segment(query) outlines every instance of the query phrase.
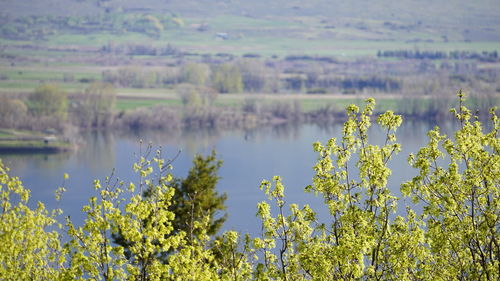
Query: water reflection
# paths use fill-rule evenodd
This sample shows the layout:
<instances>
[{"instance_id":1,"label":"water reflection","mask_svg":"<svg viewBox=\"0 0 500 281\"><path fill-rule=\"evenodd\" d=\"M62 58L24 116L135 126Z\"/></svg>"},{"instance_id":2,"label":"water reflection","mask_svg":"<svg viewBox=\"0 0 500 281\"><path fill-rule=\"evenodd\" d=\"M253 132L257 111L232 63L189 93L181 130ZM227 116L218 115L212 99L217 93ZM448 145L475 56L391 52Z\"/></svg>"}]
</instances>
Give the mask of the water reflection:
<instances>
[{"instance_id":1,"label":"water reflection","mask_svg":"<svg viewBox=\"0 0 500 281\"><path fill-rule=\"evenodd\" d=\"M42 169L46 168L50 169L59 167L62 164L69 159L71 153L65 152L61 153L48 154L42 153L32 153L0 154L0 157L6 166L10 168L11 170L27 172L27 169Z\"/></svg>"},{"instance_id":2,"label":"water reflection","mask_svg":"<svg viewBox=\"0 0 500 281\"><path fill-rule=\"evenodd\" d=\"M184 130L175 129L169 130L138 130L117 132L116 134L121 140L125 140L139 144L138 143L141 139L145 145L150 144L157 146L179 146L179 143L188 155L194 155L201 149L205 150L214 147L222 135L220 131L216 129L206 129Z\"/></svg>"},{"instance_id":3,"label":"water reflection","mask_svg":"<svg viewBox=\"0 0 500 281\"><path fill-rule=\"evenodd\" d=\"M21 177L25 185L32 190L33 199L45 202L48 207L60 207L77 222L82 219L81 207L94 192L92 185L93 179L103 179L115 169L118 176L126 182L138 180L131 168L140 150L139 140L162 147L167 158L173 157L180 149L181 153L174 163L174 175L184 177L191 165L193 155L197 153L209 153L214 147L225 164L220 170L221 179L218 188L220 192L226 192L228 196L227 204L229 217L224 229L232 229L257 234L259 230L259 221L255 216L257 203L266 198L258 188L262 179L270 179L275 175L280 175L286 185L287 203L311 204L315 210L323 210L319 217L326 218L326 212L321 199L303 192L304 187L311 183L313 172L312 167L318 158L312 149L312 143L316 141L327 142L331 137L341 138L342 124L296 124L292 123L246 130L220 131L215 130L167 131L97 132L83 133L81 146L75 153L47 155L0 155L6 164L11 167L13 174ZM394 171L389 181L390 189L398 196L400 183L411 178L417 172L406 164L408 154L417 150L428 142L426 132L437 124L429 122L415 121L404 123L397 133L398 140L402 145L403 151L394 157L388 166ZM62 182L62 176L64 172L71 174L62 203L56 203L53 198L53 192ZM381 144L385 141L385 132L374 125L369 131L370 143ZM446 134L450 132L458 125L447 122L438 124ZM402 201L400 208L409 203Z\"/></svg>"},{"instance_id":4,"label":"water reflection","mask_svg":"<svg viewBox=\"0 0 500 281\"><path fill-rule=\"evenodd\" d=\"M116 135L108 131L91 131L81 135L82 142L76 152L76 156L82 164L86 164L89 168L95 172L106 170L112 170L114 167L116 159L115 151L113 148L116 144Z\"/></svg>"}]
</instances>

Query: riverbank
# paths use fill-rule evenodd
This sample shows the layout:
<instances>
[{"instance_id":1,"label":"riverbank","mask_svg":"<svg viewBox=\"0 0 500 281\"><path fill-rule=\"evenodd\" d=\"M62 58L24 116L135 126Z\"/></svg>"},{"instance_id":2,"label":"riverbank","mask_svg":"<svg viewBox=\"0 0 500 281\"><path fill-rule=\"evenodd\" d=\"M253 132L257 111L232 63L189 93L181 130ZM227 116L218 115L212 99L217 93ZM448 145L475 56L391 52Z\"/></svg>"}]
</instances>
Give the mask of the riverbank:
<instances>
[{"instance_id":1,"label":"riverbank","mask_svg":"<svg viewBox=\"0 0 500 281\"><path fill-rule=\"evenodd\" d=\"M47 134L29 131L24 131L4 129L0 129L0 152L5 153L55 153L68 151L74 149L74 145L67 140L61 138L53 134Z\"/></svg>"},{"instance_id":2,"label":"riverbank","mask_svg":"<svg viewBox=\"0 0 500 281\"><path fill-rule=\"evenodd\" d=\"M140 102L145 100L131 95L128 99L129 110L121 109L114 117L113 124L115 128L136 130L141 129L212 128L224 129L249 128L293 122L313 123L336 122L342 122L346 120L345 109L350 103L363 107L365 96L325 96L319 95L299 96L293 95L257 96L253 98L241 98L237 95L220 95L215 105L205 106L187 106L167 104L162 103L163 99L151 97L150 104L138 106ZM390 109L397 114L402 115L405 120L421 120L444 121L452 119L449 109L457 106L458 100L451 96L439 97L410 97L376 96L377 104L374 114L378 115ZM465 102L474 112L487 113L489 109L497 105L499 101L498 97L492 96L472 96Z\"/></svg>"},{"instance_id":3,"label":"riverbank","mask_svg":"<svg viewBox=\"0 0 500 281\"><path fill-rule=\"evenodd\" d=\"M54 153L74 149L81 132L91 130L104 131L175 130L206 129L227 130L242 129L246 130L262 127L294 123L304 123L329 124L342 122L346 120L345 108L349 103L363 107L365 96L296 95L257 95L253 98L249 95L221 95L211 103L195 105L182 104L179 96L154 97L150 96L142 97L138 93L126 97L130 107L126 109L120 107L120 102L124 97L118 96L117 104L111 105L104 114L94 112L90 113L78 107L78 100L68 99L71 106L64 121L55 116L36 117L26 110L23 116L13 115L15 122L5 123L7 128L17 129L0 129L0 153ZM454 116L448 110L457 106L458 99L449 96L439 97L402 97L378 95L374 117L390 109L407 120L447 121ZM475 112L488 112L490 108L498 104L499 100L497 96L472 96L467 99L466 104ZM152 102L147 104L140 103L144 101ZM22 104L22 100L13 100L17 102Z\"/></svg>"}]
</instances>

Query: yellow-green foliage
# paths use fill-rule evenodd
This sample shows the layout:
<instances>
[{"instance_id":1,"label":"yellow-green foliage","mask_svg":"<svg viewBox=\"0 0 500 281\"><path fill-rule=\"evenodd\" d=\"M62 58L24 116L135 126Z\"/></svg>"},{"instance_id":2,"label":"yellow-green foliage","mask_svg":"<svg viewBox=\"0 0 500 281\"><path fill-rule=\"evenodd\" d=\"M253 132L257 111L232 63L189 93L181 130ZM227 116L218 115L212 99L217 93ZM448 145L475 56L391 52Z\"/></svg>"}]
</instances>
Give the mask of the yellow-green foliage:
<instances>
[{"instance_id":1,"label":"yellow-green foliage","mask_svg":"<svg viewBox=\"0 0 500 281\"><path fill-rule=\"evenodd\" d=\"M64 120L67 115L67 108L68 104L67 93L58 87L54 85L48 84L44 84L37 87L33 93L29 97L29 108L35 117L51 116Z\"/></svg>"},{"instance_id":2,"label":"yellow-green foliage","mask_svg":"<svg viewBox=\"0 0 500 281\"><path fill-rule=\"evenodd\" d=\"M215 68L213 75L213 87L221 93L238 93L243 91L243 87L242 76L238 67L233 64L225 63Z\"/></svg>"},{"instance_id":3,"label":"yellow-green foliage","mask_svg":"<svg viewBox=\"0 0 500 281\"><path fill-rule=\"evenodd\" d=\"M188 63L182 67L182 78L184 82L195 85L201 86L205 85L207 80L209 77L209 73L210 69L209 69L208 65L204 64L194 63Z\"/></svg>"},{"instance_id":4,"label":"yellow-green foliage","mask_svg":"<svg viewBox=\"0 0 500 281\"><path fill-rule=\"evenodd\" d=\"M47 211L42 203L38 203L35 208L29 208L28 203L31 191L24 188L18 177L11 177L7 174L8 170L0 160L0 280L58 280L63 279L65 269L62 265L66 262L66 255L61 245L61 235L58 230L62 229L56 218L61 210Z\"/></svg>"},{"instance_id":5,"label":"yellow-green foliage","mask_svg":"<svg viewBox=\"0 0 500 281\"><path fill-rule=\"evenodd\" d=\"M437 127L428 133L430 142L415 155L410 155L409 163L421 172L410 182L403 184L402 191L424 206L423 218L426 223L426 241L432 253L427 265L439 280L461 279L466 280L498 280L500 276L500 203L499 199L500 191L500 141L498 137L500 124L493 108L491 112L492 130L484 134L482 125L463 104L465 96L459 91L460 104L458 108L452 110L460 124L460 128L455 132L454 139L443 135ZM440 166L439 161L446 161L448 165Z\"/></svg>"},{"instance_id":6,"label":"yellow-green foliage","mask_svg":"<svg viewBox=\"0 0 500 281\"><path fill-rule=\"evenodd\" d=\"M370 144L368 131L371 126L375 101L368 98L364 110L352 105L347 108L348 119L344 125L342 138L329 140L326 144L314 143L314 149L319 155L312 184L305 189L322 197L330 215L326 221L319 221L312 207L286 203L285 188L279 176L260 185L269 199L257 205L257 214L263 223L261 237L240 236L236 231L229 231L218 237L208 235L211 218L206 216L193 222L188 232L173 229L174 214L170 209L174 193L168 164L159 152L153 157L142 157L133 167L140 176L139 183L127 185L111 178L102 183L95 181L96 194L83 209L86 219L83 226L76 226L68 219L66 228L70 241L62 247L56 216L58 211L49 214L41 204L33 210L26 206L29 195L17 178L9 178L4 167L0 169L1 198L0 229L0 280L77 280L81 279L104 280L496 280L500 278L499 217L500 142L498 137L499 123L494 111L491 111L491 130L485 133L482 126L462 104L463 96L460 92L460 106L454 113L460 125L453 138L442 135L438 128L429 132L429 143L415 155L410 155L408 162L420 172L412 181L402 184L401 193L412 198L417 211L406 205L405 217L395 215L398 199L386 186L391 172L387 165L393 155L401 151L395 134L403 119L389 110L375 120L386 132L386 141L382 146ZM126 258L123 247L111 242L112 235L119 233L129 242L130 257ZM151 191L146 198L143 194L145 189Z\"/></svg>"},{"instance_id":7,"label":"yellow-green foliage","mask_svg":"<svg viewBox=\"0 0 500 281\"><path fill-rule=\"evenodd\" d=\"M0 125L7 128L14 127L20 124L26 116L28 110L26 104L22 100L16 99L10 99L4 96L0 96Z\"/></svg>"}]
</instances>

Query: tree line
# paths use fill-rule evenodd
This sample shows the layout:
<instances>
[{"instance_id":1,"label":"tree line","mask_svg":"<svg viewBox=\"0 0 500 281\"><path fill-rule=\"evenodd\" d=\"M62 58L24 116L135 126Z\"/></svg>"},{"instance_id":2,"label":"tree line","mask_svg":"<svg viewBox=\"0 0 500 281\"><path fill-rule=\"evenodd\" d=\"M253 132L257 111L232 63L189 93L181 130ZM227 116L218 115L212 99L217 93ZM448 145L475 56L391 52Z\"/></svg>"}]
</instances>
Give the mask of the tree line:
<instances>
[{"instance_id":1,"label":"tree line","mask_svg":"<svg viewBox=\"0 0 500 281\"><path fill-rule=\"evenodd\" d=\"M145 129L218 128L218 129L245 128L288 122L336 122L344 120L342 109L329 103L312 110L305 110L300 100L278 100L274 101L249 98L245 100L237 107L222 107L215 105L219 92L205 84L208 76L200 75L198 65L187 65L183 83L177 84L175 90L181 103L181 106L158 105L128 110L119 110L116 106L116 90L112 83L94 82L79 92L70 94L54 84L43 84L35 88L33 92L26 96L0 95L0 127L7 128L30 130L41 132L48 131L64 134L75 131L71 129ZM410 97L395 99L397 112L408 118L447 119L447 108L453 103L450 97L429 96L425 98L419 97ZM472 95L469 99L469 105L480 112L486 113L486 109L497 104L498 98L493 95ZM322 95L322 88L308 90ZM207 69L200 68L202 73ZM222 76L220 82L225 82Z\"/></svg>"},{"instance_id":2,"label":"tree line","mask_svg":"<svg viewBox=\"0 0 500 281\"><path fill-rule=\"evenodd\" d=\"M54 84L42 84L33 90L34 91L25 98L8 97L4 95L0 97L0 127L9 128L25 129L39 131L50 129L62 132L68 124L73 124L82 128L97 128L108 127L113 121L115 114L116 93L113 85L99 82L94 82L87 87L80 93L73 95L70 99L67 92Z\"/></svg>"},{"instance_id":3,"label":"tree line","mask_svg":"<svg viewBox=\"0 0 500 281\"><path fill-rule=\"evenodd\" d=\"M182 84L190 84L196 86L209 86L219 93L239 93L244 92L257 93L299 92L312 93L327 93L333 90L355 93L359 91L372 90L383 92L393 92L400 91L403 87L403 79L396 77L390 77L383 75L359 75L349 76L312 71L289 73L281 73L276 69L259 62L244 60L235 60L237 61L210 64L190 62L178 67L166 67L162 70L149 70L131 66L119 68L115 70L106 70L102 72L102 80L107 83L111 83L119 87L146 88L153 88L169 86L176 86Z\"/></svg>"},{"instance_id":4,"label":"tree line","mask_svg":"<svg viewBox=\"0 0 500 281\"><path fill-rule=\"evenodd\" d=\"M422 59L436 60L447 59L462 60L467 59L476 60L484 62L496 62L499 58L497 50L491 51L484 51L480 52L474 51L458 51L458 50L446 52L444 51L432 51L424 50L426 51L414 50L386 50L382 51L380 49L377 53L377 57L391 57L409 59L417 59L424 60Z\"/></svg>"}]
</instances>

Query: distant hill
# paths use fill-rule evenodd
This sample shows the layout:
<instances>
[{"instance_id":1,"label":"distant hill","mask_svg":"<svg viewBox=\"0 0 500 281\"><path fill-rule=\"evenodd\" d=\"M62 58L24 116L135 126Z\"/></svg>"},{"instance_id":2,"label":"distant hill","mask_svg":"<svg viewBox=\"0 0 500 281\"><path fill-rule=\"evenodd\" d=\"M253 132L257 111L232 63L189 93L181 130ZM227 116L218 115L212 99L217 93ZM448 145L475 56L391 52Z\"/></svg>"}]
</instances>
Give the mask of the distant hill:
<instances>
[{"instance_id":1,"label":"distant hill","mask_svg":"<svg viewBox=\"0 0 500 281\"><path fill-rule=\"evenodd\" d=\"M384 21L402 26L420 23L434 28L445 29L464 29L494 38L500 37L500 0L458 0L454 1L446 0L422 0L418 1L406 0L381 0L377 1L369 0L253 0L184 0L180 1L168 0L25 0L14 1L9 0L0 0L0 13L14 16L25 15L88 15L106 11L115 11L133 13L155 13L174 12L186 17L210 17L220 15L230 15L257 18L321 17L334 23L348 21L355 22L361 20L367 21L371 20Z\"/></svg>"},{"instance_id":2,"label":"distant hill","mask_svg":"<svg viewBox=\"0 0 500 281\"><path fill-rule=\"evenodd\" d=\"M47 40L54 44L98 45L115 40L133 42L137 40L136 35L146 34L149 41L161 44L172 43L189 51L202 52L220 52L237 53L248 52L259 46L266 46L267 52L261 48L259 52L270 54L278 51L305 53L314 48L314 53L329 53L336 42L359 42L359 46L341 47L357 54L367 54L357 49L390 49L423 47L418 45L453 42L460 45L433 46L429 49L473 49L477 51L498 49L495 44L500 41L500 0L422 0L418 1L402 0L306 0L154 0L0 0L0 39L15 40ZM489 42L490 46L464 46L470 42ZM63 38L62 35L79 35L80 37ZM403 42L403 46L391 42ZM222 44L217 40L231 43ZM292 45L295 50L289 50Z\"/></svg>"}]
</instances>

